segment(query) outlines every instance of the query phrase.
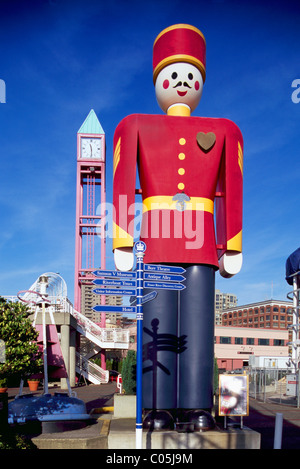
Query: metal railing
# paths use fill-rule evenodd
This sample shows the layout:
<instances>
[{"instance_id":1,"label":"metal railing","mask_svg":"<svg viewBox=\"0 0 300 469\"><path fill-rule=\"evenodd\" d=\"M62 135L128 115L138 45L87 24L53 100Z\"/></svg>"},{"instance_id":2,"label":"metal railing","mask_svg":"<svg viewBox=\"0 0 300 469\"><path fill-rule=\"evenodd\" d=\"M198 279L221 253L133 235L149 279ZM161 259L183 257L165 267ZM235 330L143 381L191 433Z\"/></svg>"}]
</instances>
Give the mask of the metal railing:
<instances>
[{"instance_id":1,"label":"metal railing","mask_svg":"<svg viewBox=\"0 0 300 469\"><path fill-rule=\"evenodd\" d=\"M97 345L103 348L114 348L125 349L129 347L129 330L114 328L110 329L102 328L81 313L80 313L73 308L70 310L70 314L76 319L79 332Z\"/></svg>"},{"instance_id":2,"label":"metal railing","mask_svg":"<svg viewBox=\"0 0 300 469\"><path fill-rule=\"evenodd\" d=\"M125 349L129 348L129 330L118 328L102 328L91 320L81 313L75 310L72 304L67 297L62 297L48 296L47 298L50 304L47 308L48 313L54 313L65 312L70 314L76 319L78 331L94 343L102 348L112 348ZM30 310L35 313L42 309L38 305L28 304ZM9 296L11 297L3 297L11 301L20 301L18 297Z\"/></svg>"},{"instance_id":3,"label":"metal railing","mask_svg":"<svg viewBox=\"0 0 300 469\"><path fill-rule=\"evenodd\" d=\"M80 353L76 352L76 372L80 375L92 382L94 384L101 384L109 382L109 370L104 370L99 366L95 363L83 357Z\"/></svg>"},{"instance_id":4,"label":"metal railing","mask_svg":"<svg viewBox=\"0 0 300 469\"><path fill-rule=\"evenodd\" d=\"M249 382L249 396L257 400L264 402L271 402L295 406L298 406L297 389L296 389L294 394L287 392L287 378L291 376L292 370L288 369L268 368L251 368L248 370Z\"/></svg>"}]
</instances>

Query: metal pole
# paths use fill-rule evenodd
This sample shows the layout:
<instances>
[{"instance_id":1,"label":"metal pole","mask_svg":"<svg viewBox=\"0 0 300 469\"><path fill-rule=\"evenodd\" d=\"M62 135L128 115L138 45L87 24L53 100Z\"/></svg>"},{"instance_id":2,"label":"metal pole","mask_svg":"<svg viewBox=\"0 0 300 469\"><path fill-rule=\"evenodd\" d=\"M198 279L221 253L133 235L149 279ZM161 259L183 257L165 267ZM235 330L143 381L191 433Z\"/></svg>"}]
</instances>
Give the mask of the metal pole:
<instances>
[{"instance_id":1,"label":"metal pole","mask_svg":"<svg viewBox=\"0 0 300 469\"><path fill-rule=\"evenodd\" d=\"M283 416L283 414L281 413L276 413L275 425L274 444L273 449L281 449L282 437Z\"/></svg>"},{"instance_id":2,"label":"metal pole","mask_svg":"<svg viewBox=\"0 0 300 469\"><path fill-rule=\"evenodd\" d=\"M299 331L298 333L299 325L299 304L298 281L298 275L294 275L293 280L293 322L292 351L293 349L292 356L292 360L294 364L294 370L296 378L296 388L297 404L297 408L299 408L300 398L299 393L300 389L299 382L300 374L299 372L298 353L299 348L298 347Z\"/></svg>"},{"instance_id":3,"label":"metal pole","mask_svg":"<svg viewBox=\"0 0 300 469\"><path fill-rule=\"evenodd\" d=\"M297 281L297 277L296 274L293 278L293 322L292 345L293 349L292 358L294 365L294 370L295 374L297 373L298 369L297 357L298 353L296 341L298 337L298 326L299 328L298 319L298 302Z\"/></svg>"},{"instance_id":4,"label":"metal pole","mask_svg":"<svg viewBox=\"0 0 300 469\"><path fill-rule=\"evenodd\" d=\"M45 302L46 290L48 282L48 281L47 277L43 276L42 275L39 279L40 288L40 292L42 296L42 311L43 333L43 350L44 372L44 394L48 394L48 375L47 354L47 345L46 328L45 307Z\"/></svg>"},{"instance_id":5,"label":"metal pole","mask_svg":"<svg viewBox=\"0 0 300 469\"><path fill-rule=\"evenodd\" d=\"M136 449L142 449L142 376L143 347L142 339L143 323L143 310L142 306L143 286L143 258L146 247L145 243L137 242L135 245L135 252L137 260L137 330L137 352L136 375L136 445Z\"/></svg>"}]
</instances>

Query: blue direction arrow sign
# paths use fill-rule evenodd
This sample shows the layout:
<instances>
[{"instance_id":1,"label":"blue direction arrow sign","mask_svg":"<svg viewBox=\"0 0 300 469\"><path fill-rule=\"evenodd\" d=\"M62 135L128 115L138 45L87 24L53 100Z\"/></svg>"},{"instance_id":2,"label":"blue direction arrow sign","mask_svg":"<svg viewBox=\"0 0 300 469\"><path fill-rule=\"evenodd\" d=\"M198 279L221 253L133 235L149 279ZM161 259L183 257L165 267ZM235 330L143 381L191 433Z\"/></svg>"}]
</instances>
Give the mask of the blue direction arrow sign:
<instances>
[{"instance_id":1,"label":"blue direction arrow sign","mask_svg":"<svg viewBox=\"0 0 300 469\"><path fill-rule=\"evenodd\" d=\"M141 302L143 304L156 298L157 294L157 292L155 291L151 292L150 292L142 297ZM130 298L130 303L131 305L135 305L137 300L135 296L134 296Z\"/></svg>"},{"instance_id":2,"label":"blue direction arrow sign","mask_svg":"<svg viewBox=\"0 0 300 469\"><path fill-rule=\"evenodd\" d=\"M135 280L131 280L105 279L94 279L93 282L93 284L97 285L110 286L116 286L132 287L136 287L136 282Z\"/></svg>"},{"instance_id":3,"label":"blue direction arrow sign","mask_svg":"<svg viewBox=\"0 0 300 469\"><path fill-rule=\"evenodd\" d=\"M131 296L136 294L136 290L134 289L117 289L101 288L97 288L92 290L94 294L95 293L101 295L126 295Z\"/></svg>"},{"instance_id":4,"label":"blue direction arrow sign","mask_svg":"<svg viewBox=\"0 0 300 469\"><path fill-rule=\"evenodd\" d=\"M186 272L186 271L183 267L177 266L173 266L150 264L144 264L144 269L145 273L147 271L165 273L178 273L178 274Z\"/></svg>"},{"instance_id":5,"label":"blue direction arrow sign","mask_svg":"<svg viewBox=\"0 0 300 469\"><path fill-rule=\"evenodd\" d=\"M120 278L124 278L135 279L137 276L136 272L118 271L101 270L97 270L93 272L94 275L100 277Z\"/></svg>"},{"instance_id":6,"label":"blue direction arrow sign","mask_svg":"<svg viewBox=\"0 0 300 469\"><path fill-rule=\"evenodd\" d=\"M145 281L144 284L144 288L157 289L161 289L178 290L182 290L186 288L185 286L180 283L176 283L164 282L166 283L160 282L155 282Z\"/></svg>"},{"instance_id":7,"label":"blue direction arrow sign","mask_svg":"<svg viewBox=\"0 0 300 469\"><path fill-rule=\"evenodd\" d=\"M108 312L115 313L113 312L126 313L136 313L136 307L134 306L123 306L103 305L97 305L92 308L95 312Z\"/></svg>"},{"instance_id":8,"label":"blue direction arrow sign","mask_svg":"<svg viewBox=\"0 0 300 469\"><path fill-rule=\"evenodd\" d=\"M151 273L145 272L144 274L144 278L145 280L162 281L176 281L181 282L185 280L185 277L181 275L173 275L162 273Z\"/></svg>"}]
</instances>

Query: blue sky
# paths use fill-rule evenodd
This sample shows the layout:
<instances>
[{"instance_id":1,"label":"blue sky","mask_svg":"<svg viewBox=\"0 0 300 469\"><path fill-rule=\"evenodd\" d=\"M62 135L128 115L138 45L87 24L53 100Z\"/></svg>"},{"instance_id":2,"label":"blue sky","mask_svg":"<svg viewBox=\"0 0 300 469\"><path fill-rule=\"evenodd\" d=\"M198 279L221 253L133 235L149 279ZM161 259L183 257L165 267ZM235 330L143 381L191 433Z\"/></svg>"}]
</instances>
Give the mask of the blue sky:
<instances>
[{"instance_id":1,"label":"blue sky","mask_svg":"<svg viewBox=\"0 0 300 469\"><path fill-rule=\"evenodd\" d=\"M76 134L90 110L94 109L105 132L107 149L107 201L112 202L112 141L115 128L121 119L131 113L161 114L156 102L152 80L152 47L154 39L162 29L176 23L189 23L199 28L205 34L207 45L207 75L202 100L193 115L231 118L241 129L244 139L244 264L240 274L228 281L217 275L216 288L236 294L240 304L274 298L283 300L290 289L285 280L285 260L299 245L300 222L298 218L300 166L299 162L300 130L300 103L292 102L292 81L299 79L300 7L297 1L264 1L202 0L186 2L178 1L65 0L7 1L0 0L0 78L6 84L6 103L0 103L0 142L1 164L0 205L0 295L16 295L18 291L29 288L40 274L48 271L59 272L67 282L69 297L73 301L76 167ZM113 268L113 256L108 248L107 267Z\"/></svg>"}]
</instances>

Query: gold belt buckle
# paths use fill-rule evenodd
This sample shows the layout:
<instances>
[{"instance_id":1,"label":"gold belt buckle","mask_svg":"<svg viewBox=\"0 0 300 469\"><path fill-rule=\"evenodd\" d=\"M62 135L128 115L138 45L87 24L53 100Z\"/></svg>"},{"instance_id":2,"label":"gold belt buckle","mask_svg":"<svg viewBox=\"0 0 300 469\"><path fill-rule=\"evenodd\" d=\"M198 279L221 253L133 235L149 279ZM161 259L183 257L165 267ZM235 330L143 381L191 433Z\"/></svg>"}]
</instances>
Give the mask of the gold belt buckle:
<instances>
[{"instance_id":1,"label":"gold belt buckle","mask_svg":"<svg viewBox=\"0 0 300 469\"><path fill-rule=\"evenodd\" d=\"M186 202L190 201L190 197L183 192L182 192L174 195L172 199L174 201L176 201L176 208L177 210L182 212L183 211L186 209Z\"/></svg>"}]
</instances>

